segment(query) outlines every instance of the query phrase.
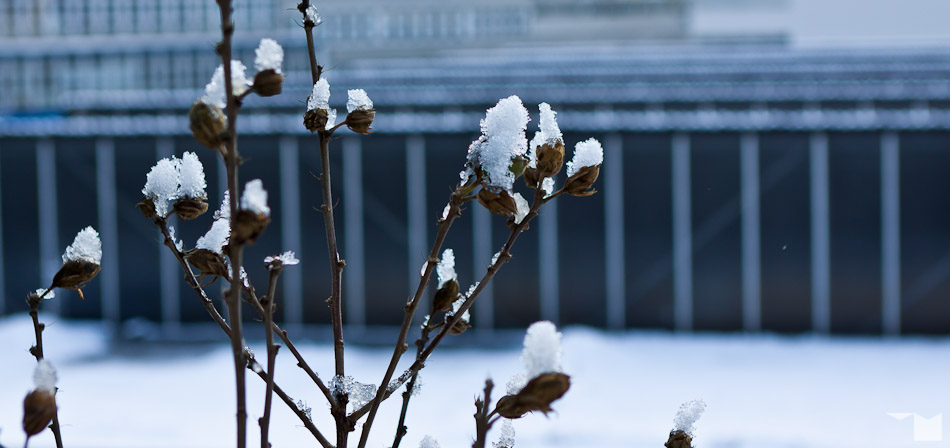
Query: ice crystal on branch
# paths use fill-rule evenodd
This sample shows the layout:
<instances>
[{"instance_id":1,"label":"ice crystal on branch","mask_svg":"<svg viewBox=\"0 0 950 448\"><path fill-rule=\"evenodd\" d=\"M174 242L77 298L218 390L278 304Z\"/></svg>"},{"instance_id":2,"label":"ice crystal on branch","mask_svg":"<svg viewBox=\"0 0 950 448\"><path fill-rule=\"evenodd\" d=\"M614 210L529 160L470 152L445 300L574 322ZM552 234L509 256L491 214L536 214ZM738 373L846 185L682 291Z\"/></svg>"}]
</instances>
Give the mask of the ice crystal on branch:
<instances>
[{"instance_id":1,"label":"ice crystal on branch","mask_svg":"<svg viewBox=\"0 0 950 448\"><path fill-rule=\"evenodd\" d=\"M498 441L492 444L493 448L513 448L515 444L515 431L510 419L503 419L502 425Z\"/></svg>"},{"instance_id":2,"label":"ice crystal on branch","mask_svg":"<svg viewBox=\"0 0 950 448\"><path fill-rule=\"evenodd\" d=\"M527 149L527 143L525 132L529 118L528 113L519 97L514 95L499 101L494 107L487 110L485 118L481 122L482 135L469 148L469 164L480 168L486 176L485 185L506 191L511 191L515 177L509 168L512 162L512 158L524 155ZM463 180L468 176L463 176Z\"/></svg>"},{"instance_id":3,"label":"ice crystal on branch","mask_svg":"<svg viewBox=\"0 0 950 448\"><path fill-rule=\"evenodd\" d=\"M513 196L516 204L517 210L515 214L514 219L515 224L520 224L527 215L530 207L526 199L519 193L515 193Z\"/></svg>"},{"instance_id":4,"label":"ice crystal on branch","mask_svg":"<svg viewBox=\"0 0 950 448\"><path fill-rule=\"evenodd\" d=\"M419 448L441 448L437 440L432 437L426 434L423 439L420 441Z\"/></svg>"},{"instance_id":5,"label":"ice crystal on branch","mask_svg":"<svg viewBox=\"0 0 950 448\"><path fill-rule=\"evenodd\" d=\"M48 293L46 288L40 288L35 291L35 295L38 297L44 297L44 299L51 299L55 298L55 292L51 290L50 289ZM45 293L45 298L44 296Z\"/></svg>"},{"instance_id":6,"label":"ice crystal on branch","mask_svg":"<svg viewBox=\"0 0 950 448\"><path fill-rule=\"evenodd\" d=\"M40 359L34 371L33 381L36 389L45 391L51 394L55 393L56 388L55 385L58 379L57 373L55 369L49 361L45 359Z\"/></svg>"},{"instance_id":7,"label":"ice crystal on branch","mask_svg":"<svg viewBox=\"0 0 950 448\"><path fill-rule=\"evenodd\" d=\"M216 69L210 81L205 88L205 95L201 98L205 103L216 106L222 109L226 107L227 101L225 89L224 70L223 65L219 65ZM246 68L242 62L237 60L231 60L231 78L233 95L238 96L242 95L249 89L250 83L246 76Z\"/></svg>"},{"instance_id":8,"label":"ice crystal on branch","mask_svg":"<svg viewBox=\"0 0 950 448\"><path fill-rule=\"evenodd\" d=\"M269 38L265 38L260 41L259 47L255 50L256 57L255 60L255 67L258 71L273 70L277 73L282 73L281 67L284 57L284 52L281 46L274 40Z\"/></svg>"},{"instance_id":9,"label":"ice crystal on branch","mask_svg":"<svg viewBox=\"0 0 950 448\"><path fill-rule=\"evenodd\" d=\"M439 288L443 287L448 282L452 280L457 280L457 274L455 270L455 260L454 251L449 248L444 251L441 259L436 268L439 281Z\"/></svg>"},{"instance_id":10,"label":"ice crystal on branch","mask_svg":"<svg viewBox=\"0 0 950 448\"><path fill-rule=\"evenodd\" d=\"M351 376L342 377L338 375L329 380L328 386L331 392L335 395L341 395L345 393L349 395L349 404L354 409L358 409L371 401L375 396L377 388L374 384L366 384L358 382Z\"/></svg>"},{"instance_id":11,"label":"ice crystal on branch","mask_svg":"<svg viewBox=\"0 0 950 448\"><path fill-rule=\"evenodd\" d=\"M308 6L305 12L305 16L306 20L312 22L316 26L322 24L323 20L321 15L318 11L315 6L311 4L312 5Z\"/></svg>"},{"instance_id":12,"label":"ice crystal on branch","mask_svg":"<svg viewBox=\"0 0 950 448\"><path fill-rule=\"evenodd\" d=\"M603 148L598 140L591 138L585 141L577 143L572 160L567 163L567 176L571 177L582 168L589 166L597 166L603 164Z\"/></svg>"},{"instance_id":13,"label":"ice crystal on branch","mask_svg":"<svg viewBox=\"0 0 950 448\"><path fill-rule=\"evenodd\" d=\"M545 178L542 182L541 187L545 197L551 195L554 189L554 178Z\"/></svg>"},{"instance_id":14,"label":"ice crystal on branch","mask_svg":"<svg viewBox=\"0 0 950 448\"><path fill-rule=\"evenodd\" d=\"M195 247L198 249L205 249L223 256L222 248L228 243L230 232L229 220L225 219L220 219L214 221L211 227L206 234L199 238Z\"/></svg>"},{"instance_id":15,"label":"ice crystal on branch","mask_svg":"<svg viewBox=\"0 0 950 448\"><path fill-rule=\"evenodd\" d=\"M299 259L297 259L293 251L286 251L279 255L268 256L264 259L265 265L267 265L269 270L276 266L278 262L282 266L288 266L295 265L299 264Z\"/></svg>"},{"instance_id":16,"label":"ice crystal on branch","mask_svg":"<svg viewBox=\"0 0 950 448\"><path fill-rule=\"evenodd\" d=\"M101 265L102 247L98 232L90 226L83 229L77 234L72 243L67 248L62 257L64 263L70 261L84 261L98 265Z\"/></svg>"},{"instance_id":17,"label":"ice crystal on branch","mask_svg":"<svg viewBox=\"0 0 950 448\"><path fill-rule=\"evenodd\" d=\"M266 216L270 216L270 209L267 204L267 192L263 188L261 179L254 179L247 183L241 197L241 209L251 211L258 214Z\"/></svg>"},{"instance_id":18,"label":"ice crystal on branch","mask_svg":"<svg viewBox=\"0 0 950 448\"><path fill-rule=\"evenodd\" d=\"M176 198L205 198L207 195L205 190L207 185L203 166L195 153L191 152L185 152L178 164L179 172L179 187L176 192Z\"/></svg>"},{"instance_id":19,"label":"ice crystal on branch","mask_svg":"<svg viewBox=\"0 0 950 448\"><path fill-rule=\"evenodd\" d=\"M314 84L312 92L308 99L307 106L308 110L314 110L318 109L329 110L330 87L328 81L324 78L322 78Z\"/></svg>"},{"instance_id":20,"label":"ice crystal on branch","mask_svg":"<svg viewBox=\"0 0 950 448\"><path fill-rule=\"evenodd\" d=\"M146 198L151 200L158 216L163 217L167 215L170 209L170 203L177 195L180 183L180 171L179 167L180 161L173 157L160 159L151 169L147 175L146 182L142 192Z\"/></svg>"},{"instance_id":21,"label":"ice crystal on branch","mask_svg":"<svg viewBox=\"0 0 950 448\"><path fill-rule=\"evenodd\" d=\"M213 215L213 219L217 220L221 219L228 220L230 219L230 193L226 190L223 195L223 199L219 208Z\"/></svg>"},{"instance_id":22,"label":"ice crystal on branch","mask_svg":"<svg viewBox=\"0 0 950 448\"><path fill-rule=\"evenodd\" d=\"M373 109L373 103L366 93L364 89L352 89L348 91L347 112L351 113L356 110L368 110Z\"/></svg>"},{"instance_id":23,"label":"ice crystal on branch","mask_svg":"<svg viewBox=\"0 0 950 448\"><path fill-rule=\"evenodd\" d=\"M707 405L701 400L694 400L681 405L674 419L674 431L678 430L687 434L691 437L694 436L695 429L694 425L701 416Z\"/></svg>"}]
</instances>

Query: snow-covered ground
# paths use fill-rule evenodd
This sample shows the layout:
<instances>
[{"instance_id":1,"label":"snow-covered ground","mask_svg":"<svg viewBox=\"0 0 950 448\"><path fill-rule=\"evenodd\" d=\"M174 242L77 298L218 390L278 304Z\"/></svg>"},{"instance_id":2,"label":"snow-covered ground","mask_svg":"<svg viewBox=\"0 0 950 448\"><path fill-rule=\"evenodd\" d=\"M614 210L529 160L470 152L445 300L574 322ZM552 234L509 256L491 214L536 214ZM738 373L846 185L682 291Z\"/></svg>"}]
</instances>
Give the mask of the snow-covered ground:
<instances>
[{"instance_id":1,"label":"snow-covered ground","mask_svg":"<svg viewBox=\"0 0 950 448\"><path fill-rule=\"evenodd\" d=\"M572 376L572 388L548 418L533 414L515 422L518 448L540 447L661 448L680 404L701 397L708 407L697 424L696 445L705 448L753 448L830 447L895 448L945 445L914 441L914 419L895 420L887 413L916 413L926 418L950 410L950 388L946 387L950 363L950 345L946 339L830 339L803 337L646 333L610 334L583 328L564 329L564 370ZM185 348L161 347L142 353L127 349L111 350L104 333L96 325L61 322L47 315L46 354L59 370L59 407L66 447L224 447L233 446L233 370L228 344ZM426 433L436 438L443 448L470 446L473 433L473 401L490 375L502 391L509 377L521 369L519 346L506 349L455 348L435 353L424 371L422 393L413 400L408 421L409 433L403 446L415 448ZM9 448L23 445L21 401L31 386L34 361L27 351L32 343L32 327L27 317L0 318L0 357L4 364L0 386L0 443ZM332 434L326 403L285 351L279 358L277 380L288 392L312 406L318 428ZM392 350L347 346L347 370L363 382L378 382ZM274 447L317 446L298 421L278 400L271 431ZM383 404L368 447L389 447L398 413L397 399ZM332 347L327 344L301 344L301 349L319 373L328 378L332 367ZM263 385L257 378L249 378L251 442L257 439L256 420L262 409ZM32 440L30 447L53 447L52 436L46 431Z\"/></svg>"}]
</instances>

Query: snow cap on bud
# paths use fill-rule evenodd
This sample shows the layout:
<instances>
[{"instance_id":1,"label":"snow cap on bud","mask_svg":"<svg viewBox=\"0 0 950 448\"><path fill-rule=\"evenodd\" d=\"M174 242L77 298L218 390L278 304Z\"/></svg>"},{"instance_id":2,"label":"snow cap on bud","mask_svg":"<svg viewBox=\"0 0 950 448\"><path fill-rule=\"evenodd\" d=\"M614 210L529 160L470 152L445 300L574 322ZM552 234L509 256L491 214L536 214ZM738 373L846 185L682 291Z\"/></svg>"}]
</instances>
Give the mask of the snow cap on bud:
<instances>
[{"instance_id":1,"label":"snow cap on bud","mask_svg":"<svg viewBox=\"0 0 950 448\"><path fill-rule=\"evenodd\" d=\"M529 119L528 113L519 97L514 95L500 100L495 106L487 110L485 118L481 120L482 135L470 145L467 163L469 169L480 174L483 185L497 190L511 191L517 174L511 170L513 158L524 156L527 149L527 141L524 134Z\"/></svg>"},{"instance_id":2,"label":"snow cap on bud","mask_svg":"<svg viewBox=\"0 0 950 448\"><path fill-rule=\"evenodd\" d=\"M23 403L24 407L23 427L28 437L38 434L49 425L56 411L55 399L57 376L55 369L46 359L40 359L34 371L34 381L35 389L26 396Z\"/></svg>"},{"instance_id":3,"label":"snow cap on bud","mask_svg":"<svg viewBox=\"0 0 950 448\"><path fill-rule=\"evenodd\" d=\"M363 89L353 89L348 91L347 110L348 114L346 119L347 127L354 132L365 135L370 133L370 127L375 117L375 111L373 103L366 93Z\"/></svg>"},{"instance_id":4,"label":"snow cap on bud","mask_svg":"<svg viewBox=\"0 0 950 448\"><path fill-rule=\"evenodd\" d=\"M255 179L247 183L242 194L240 207L234 219L234 237L238 242L242 244L246 242L253 243L256 239L263 232L270 220L270 210L267 204L267 193L263 188L261 179Z\"/></svg>"},{"instance_id":5,"label":"snow cap on bud","mask_svg":"<svg viewBox=\"0 0 950 448\"><path fill-rule=\"evenodd\" d=\"M603 162L603 149L600 143L596 139L592 138L576 144L573 158L567 165L567 172L568 178L565 182L563 189L568 194L581 197L592 195L597 191L591 188L599 176L600 168Z\"/></svg>"},{"instance_id":6,"label":"snow cap on bud","mask_svg":"<svg viewBox=\"0 0 950 448\"><path fill-rule=\"evenodd\" d=\"M453 302L459 299L459 286L455 269L455 262L454 251L450 248L445 250L437 266L437 271L439 282L439 286L433 298L433 311L447 311L452 308Z\"/></svg>"},{"instance_id":7,"label":"snow cap on bud","mask_svg":"<svg viewBox=\"0 0 950 448\"><path fill-rule=\"evenodd\" d=\"M177 199L173 208L175 214L182 220L190 220L202 215L208 210L205 175L203 166L195 153L191 152L185 152L178 166L179 170L179 185L176 195Z\"/></svg>"},{"instance_id":8,"label":"snow cap on bud","mask_svg":"<svg viewBox=\"0 0 950 448\"><path fill-rule=\"evenodd\" d=\"M671 431L668 440L664 445L668 448L692 448L691 444L695 429L694 424L701 416L705 409L706 405L702 400L695 400L682 404L674 419L674 427Z\"/></svg>"},{"instance_id":9,"label":"snow cap on bud","mask_svg":"<svg viewBox=\"0 0 950 448\"><path fill-rule=\"evenodd\" d=\"M304 124L307 129L312 132L317 132L332 128L335 123L337 114L335 109L329 108L330 87L328 81L324 78L322 78L314 84L312 92L307 101L307 111L304 116Z\"/></svg>"},{"instance_id":10,"label":"snow cap on bud","mask_svg":"<svg viewBox=\"0 0 950 448\"><path fill-rule=\"evenodd\" d=\"M215 277L219 276L226 277L229 273L224 256L224 249L228 244L230 233L230 221L229 196L226 192L219 210L214 213L214 221L210 229L201 237L197 241L195 248L186 252L185 257L191 265L195 266L200 272L200 277L209 276Z\"/></svg>"},{"instance_id":11,"label":"snow cap on bud","mask_svg":"<svg viewBox=\"0 0 950 448\"><path fill-rule=\"evenodd\" d=\"M102 247L98 232L90 226L79 232L62 257L63 261L62 267L54 276L50 289L57 287L67 289L77 290L80 298L84 298L81 288L99 273L102 254Z\"/></svg>"},{"instance_id":12,"label":"snow cap on bud","mask_svg":"<svg viewBox=\"0 0 950 448\"><path fill-rule=\"evenodd\" d=\"M227 100L225 89L224 70L223 65L219 65L216 69L211 80L205 87L205 94L200 101L216 106L220 109L226 108ZM250 84L246 77L246 68L242 62L238 60L232 60L230 67L231 71L232 91L234 96L239 96L245 93L249 88Z\"/></svg>"},{"instance_id":13,"label":"snow cap on bud","mask_svg":"<svg viewBox=\"0 0 950 448\"><path fill-rule=\"evenodd\" d=\"M284 52L282 48L275 40L269 38L265 38L260 41L259 47L255 51L256 55L255 66L258 72L255 76L253 86L255 93L262 97L267 97L276 95L281 93L282 89L283 76L281 66L284 56Z\"/></svg>"},{"instance_id":14,"label":"snow cap on bud","mask_svg":"<svg viewBox=\"0 0 950 448\"><path fill-rule=\"evenodd\" d=\"M564 148L563 137L556 121L556 114L547 103L541 103L539 107L540 111L540 129L535 135L528 149L529 157L531 161L531 167L537 169L537 179L549 178L560 172L564 162Z\"/></svg>"},{"instance_id":15,"label":"snow cap on bud","mask_svg":"<svg viewBox=\"0 0 950 448\"><path fill-rule=\"evenodd\" d=\"M264 262L268 270L280 269L286 266L296 265L299 264L299 259L297 259L293 251L287 251L279 255L274 255L265 257Z\"/></svg>"},{"instance_id":16,"label":"snow cap on bud","mask_svg":"<svg viewBox=\"0 0 950 448\"><path fill-rule=\"evenodd\" d=\"M210 149L218 150L224 143L223 137L227 128L227 118L223 111L216 105L198 99L191 107L189 111L189 127L192 132L194 138L200 143Z\"/></svg>"}]
</instances>

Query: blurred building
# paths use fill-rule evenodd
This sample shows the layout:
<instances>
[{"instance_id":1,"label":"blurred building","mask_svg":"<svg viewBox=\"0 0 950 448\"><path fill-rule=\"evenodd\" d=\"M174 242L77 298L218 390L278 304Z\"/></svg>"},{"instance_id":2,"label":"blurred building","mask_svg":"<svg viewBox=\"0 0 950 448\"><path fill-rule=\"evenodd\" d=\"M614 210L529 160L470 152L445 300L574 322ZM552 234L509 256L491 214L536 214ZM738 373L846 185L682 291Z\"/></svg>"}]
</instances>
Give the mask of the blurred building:
<instances>
[{"instance_id":1,"label":"blurred building","mask_svg":"<svg viewBox=\"0 0 950 448\"><path fill-rule=\"evenodd\" d=\"M417 1L319 2L324 22L317 30L319 58L333 89L331 105L342 108L346 88L365 88L379 110L371 137L344 135L332 160L342 194L339 212L350 324L375 326L397 323L434 231L432 221L441 210L486 108L515 93L530 106L546 100L556 109L569 146L591 135L604 141L607 160L594 198L559 200L519 242L515 256L474 311L476 327L517 327L538 319L614 328L876 333L945 333L950 313L950 214L946 210L950 181L941 169L950 163L950 49L933 45L815 46L787 20L805 1L670 1ZM22 295L46 283L58 266L60 253L78 229L95 223L103 235L106 262L83 302L64 296L48 305L69 317L178 323L206 321L205 313L181 280L175 260L162 252L153 229L134 207L148 169L157 158L196 150L208 168L210 196L220 197L223 181L212 155L189 138L186 113L220 62L212 49L218 37L217 4L208 0L118 1L0 0L0 177L1 277L5 312L22 312ZM304 260L300 270L285 270L286 320L317 325L328 320L323 298L328 280L317 183L310 174L320 169L314 141L300 123L310 83L305 43L294 1L235 1L236 56L250 66L260 37L274 37L286 48L284 94L269 99L248 98L240 118L241 150L250 160L241 177L260 177L271 192L275 221L247 259L295 248ZM456 250L462 287L478 279L507 232L503 223L474 206L447 243ZM775 23L775 27L712 20L731 9ZM178 226L188 245L203 233L208 221ZM265 281L256 268L250 278Z\"/></svg>"}]
</instances>

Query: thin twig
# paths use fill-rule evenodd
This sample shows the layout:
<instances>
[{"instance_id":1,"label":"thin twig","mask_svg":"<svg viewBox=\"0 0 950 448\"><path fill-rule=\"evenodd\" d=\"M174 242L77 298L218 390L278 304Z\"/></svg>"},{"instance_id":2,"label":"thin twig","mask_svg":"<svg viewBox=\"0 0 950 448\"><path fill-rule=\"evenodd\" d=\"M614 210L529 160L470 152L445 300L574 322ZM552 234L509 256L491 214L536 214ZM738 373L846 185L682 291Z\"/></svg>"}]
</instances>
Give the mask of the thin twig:
<instances>
[{"instance_id":1,"label":"thin twig","mask_svg":"<svg viewBox=\"0 0 950 448\"><path fill-rule=\"evenodd\" d=\"M49 288L40 296L31 295L28 301L30 308L30 314L33 323L36 343L29 351L39 363L44 357L42 333L45 328L45 324L38 321L38 314L39 304L43 299L53 288ZM54 436L55 442L57 448L63 448L63 444L58 415L58 411L54 405L53 417L49 427Z\"/></svg>"},{"instance_id":2,"label":"thin twig","mask_svg":"<svg viewBox=\"0 0 950 448\"><path fill-rule=\"evenodd\" d=\"M489 422L489 410L491 402L491 392L493 387L493 383L491 379L486 379L483 398L475 401L476 411L474 415L476 426L476 439L471 448L485 448L487 438L487 434L491 427L493 422Z\"/></svg>"},{"instance_id":3,"label":"thin twig","mask_svg":"<svg viewBox=\"0 0 950 448\"><path fill-rule=\"evenodd\" d=\"M402 394L403 400L401 410L393 443L391 448L398 448L402 439L408 432L408 428L405 424L409 403L413 393L419 372L415 370L406 386L406 390ZM430 331L435 327L428 325L428 321L422 328L420 337L416 340L415 344L417 348L417 356L422 352L429 337Z\"/></svg>"},{"instance_id":4,"label":"thin twig","mask_svg":"<svg viewBox=\"0 0 950 448\"><path fill-rule=\"evenodd\" d=\"M358 447L365 448L371 428L379 406L393 391L402 385L390 389L389 385L401 356L406 350L406 340L416 311L427 287L433 272L440 259L439 255L446 236L453 223L460 215L461 205L468 200L467 193L460 186L451 194L448 204L449 210L445 217L439 221L437 234L415 293L405 307L405 312L403 320L391 360L373 400L352 414L349 420L354 424L368 409L369 415L363 427Z\"/></svg>"},{"instance_id":5,"label":"thin twig","mask_svg":"<svg viewBox=\"0 0 950 448\"><path fill-rule=\"evenodd\" d=\"M275 382L274 387L274 392L298 417L304 425L312 434L324 448L335 448L316 427L310 418L307 412L297 406L294 402L292 398L288 395ZM251 355L247 359L247 368L254 372L265 381L268 373Z\"/></svg>"},{"instance_id":6,"label":"thin twig","mask_svg":"<svg viewBox=\"0 0 950 448\"><path fill-rule=\"evenodd\" d=\"M265 329L265 335L267 350L267 371L265 393L265 402L263 414L259 420L259 424L261 429L261 448L270 448L269 438L268 438L274 382L275 368L277 352L279 348L274 342L273 333L273 316L276 305L276 296L277 280L282 269L278 266L270 268L267 296L262 304L264 307L264 312L263 316Z\"/></svg>"}]
</instances>

